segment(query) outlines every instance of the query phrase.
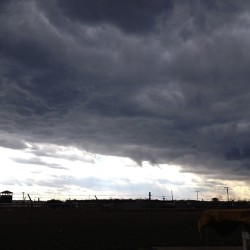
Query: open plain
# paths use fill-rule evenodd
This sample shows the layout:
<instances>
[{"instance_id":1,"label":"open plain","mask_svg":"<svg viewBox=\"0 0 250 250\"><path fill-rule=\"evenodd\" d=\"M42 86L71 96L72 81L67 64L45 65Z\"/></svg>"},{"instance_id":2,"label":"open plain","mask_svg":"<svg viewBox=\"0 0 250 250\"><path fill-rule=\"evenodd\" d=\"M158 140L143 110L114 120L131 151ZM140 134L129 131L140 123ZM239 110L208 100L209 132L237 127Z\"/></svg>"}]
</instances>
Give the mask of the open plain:
<instances>
[{"instance_id":1,"label":"open plain","mask_svg":"<svg viewBox=\"0 0 250 250\"><path fill-rule=\"evenodd\" d=\"M200 247L215 246L219 247L226 246L238 246L242 245L240 228L227 237L221 237L211 229L204 230L202 238L200 235L197 226L202 210L153 209L150 213L147 209L126 209L104 208L62 208L40 207L31 207L7 208L0 208L0 249L6 249L31 250L54 249L66 250L91 249L151 249L151 247Z\"/></svg>"}]
</instances>

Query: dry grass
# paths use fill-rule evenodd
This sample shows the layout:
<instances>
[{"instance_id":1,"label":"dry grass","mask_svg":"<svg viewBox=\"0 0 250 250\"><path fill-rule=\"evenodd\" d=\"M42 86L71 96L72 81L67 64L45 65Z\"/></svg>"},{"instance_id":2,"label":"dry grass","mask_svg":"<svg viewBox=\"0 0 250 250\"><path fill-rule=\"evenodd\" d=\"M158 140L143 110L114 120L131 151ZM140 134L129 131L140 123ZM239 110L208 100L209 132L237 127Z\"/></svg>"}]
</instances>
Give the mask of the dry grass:
<instances>
[{"instance_id":1,"label":"dry grass","mask_svg":"<svg viewBox=\"0 0 250 250\"><path fill-rule=\"evenodd\" d=\"M240 231L233 234L226 238L221 237L211 230L206 230L206 236L201 238L198 231L197 226L201 211L152 210L152 226L150 232L149 221L149 214L147 210L107 210L101 209L98 213L97 209L78 209L24 208L0 209L0 241L1 249L35 250L47 249L73 250L76 249L108 249L113 250L126 249L130 250L147 248L150 246L158 246L179 247L194 246L198 247L205 246L237 246L241 245L241 238Z\"/></svg>"}]
</instances>

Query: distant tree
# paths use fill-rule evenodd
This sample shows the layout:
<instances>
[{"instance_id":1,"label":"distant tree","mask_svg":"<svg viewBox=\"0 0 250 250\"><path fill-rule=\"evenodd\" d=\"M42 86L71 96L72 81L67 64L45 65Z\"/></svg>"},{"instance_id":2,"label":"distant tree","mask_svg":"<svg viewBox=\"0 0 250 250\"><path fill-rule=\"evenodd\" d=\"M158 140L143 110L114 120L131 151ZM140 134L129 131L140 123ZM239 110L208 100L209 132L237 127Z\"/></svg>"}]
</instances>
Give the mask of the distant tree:
<instances>
[{"instance_id":1,"label":"distant tree","mask_svg":"<svg viewBox=\"0 0 250 250\"><path fill-rule=\"evenodd\" d=\"M62 207L63 202L60 200L52 199L50 200L49 200L45 202L45 206L49 207L54 208Z\"/></svg>"},{"instance_id":2,"label":"distant tree","mask_svg":"<svg viewBox=\"0 0 250 250\"><path fill-rule=\"evenodd\" d=\"M213 198L212 199L213 202L218 202L219 200L219 198L215 197Z\"/></svg>"}]
</instances>

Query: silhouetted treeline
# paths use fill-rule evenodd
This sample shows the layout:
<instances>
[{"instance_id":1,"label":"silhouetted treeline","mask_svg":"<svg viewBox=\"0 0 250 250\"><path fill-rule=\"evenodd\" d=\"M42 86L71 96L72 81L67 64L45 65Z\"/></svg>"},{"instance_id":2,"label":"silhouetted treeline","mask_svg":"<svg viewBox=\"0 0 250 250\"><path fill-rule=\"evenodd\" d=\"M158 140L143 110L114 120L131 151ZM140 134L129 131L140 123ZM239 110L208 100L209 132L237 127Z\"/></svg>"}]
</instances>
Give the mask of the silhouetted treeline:
<instances>
[{"instance_id":1,"label":"silhouetted treeline","mask_svg":"<svg viewBox=\"0 0 250 250\"><path fill-rule=\"evenodd\" d=\"M220 201L216 200L208 201L186 200L154 200L142 199L93 199L83 200L71 199L64 201L57 199L52 199L45 201L35 201L31 203L29 200L24 201L22 200L19 201L15 200L10 203L0 203L0 207L10 206L13 207L27 207L32 205L32 207L62 208L100 209L105 209L109 210L116 209L127 209L125 210L134 209L148 209L149 207L152 209L187 209L191 210L218 209L227 209L246 208L250 208L250 201Z\"/></svg>"},{"instance_id":2,"label":"silhouetted treeline","mask_svg":"<svg viewBox=\"0 0 250 250\"><path fill-rule=\"evenodd\" d=\"M151 209L202 209L200 210L207 209L225 209L246 208L250 208L250 202L246 201L207 201L185 200L176 200L172 201L156 200L151 200L149 204L149 199L111 199L107 200L107 199L96 200L92 199L88 200L78 200L67 200L63 202L59 200L50 200L44 203L44 206L55 208L63 207L66 208L87 208L92 209L90 208L113 209L148 209L150 205Z\"/></svg>"}]
</instances>

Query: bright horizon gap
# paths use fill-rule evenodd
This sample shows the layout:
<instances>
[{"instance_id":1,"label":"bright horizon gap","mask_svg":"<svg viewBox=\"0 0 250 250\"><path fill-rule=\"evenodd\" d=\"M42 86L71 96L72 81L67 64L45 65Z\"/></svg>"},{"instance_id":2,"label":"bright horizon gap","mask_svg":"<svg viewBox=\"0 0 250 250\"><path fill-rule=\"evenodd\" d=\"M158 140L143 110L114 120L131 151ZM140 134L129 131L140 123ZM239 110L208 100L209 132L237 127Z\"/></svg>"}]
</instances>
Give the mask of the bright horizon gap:
<instances>
[{"instance_id":1,"label":"bright horizon gap","mask_svg":"<svg viewBox=\"0 0 250 250\"><path fill-rule=\"evenodd\" d=\"M246 199L248 190L247 185L245 187L243 182L235 181L226 181L213 179L205 180L211 182L218 182L219 185L204 189L204 178L200 175L182 172L183 170L181 166L162 164L157 165L144 161L141 166L129 158L94 154L72 147L68 147L49 144L32 144L28 142L29 147L25 151L2 148L0 148L3 163L8 166L2 176L0 176L1 191L8 190L12 192L14 199L20 199L23 192L31 195L36 199L51 199L60 197L60 199L71 199L82 197L85 199L96 195L108 199L112 197L130 197L145 198L150 191L153 197L171 199L171 189L176 200L185 199L191 199L196 200L197 194L197 189L199 192L199 199L210 200L215 197L221 200L226 200L225 186L229 186L229 193L232 200ZM46 152L40 155L36 155L35 149ZM53 151L53 155L47 152ZM238 196L234 195L237 191Z\"/></svg>"}]
</instances>

